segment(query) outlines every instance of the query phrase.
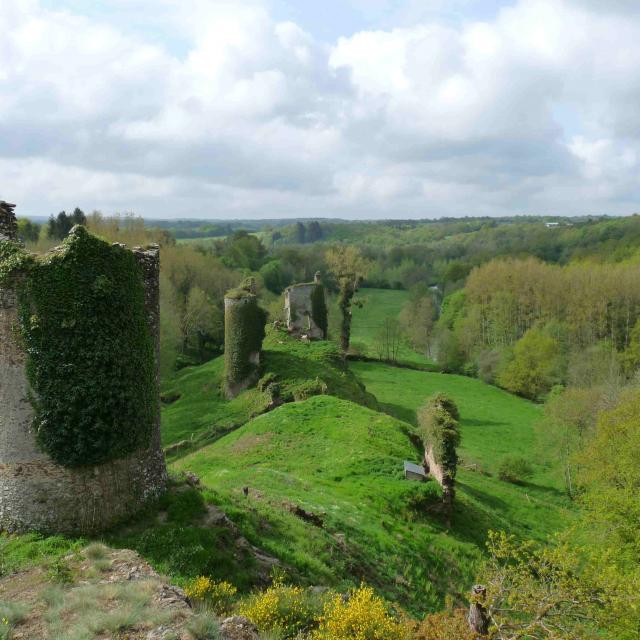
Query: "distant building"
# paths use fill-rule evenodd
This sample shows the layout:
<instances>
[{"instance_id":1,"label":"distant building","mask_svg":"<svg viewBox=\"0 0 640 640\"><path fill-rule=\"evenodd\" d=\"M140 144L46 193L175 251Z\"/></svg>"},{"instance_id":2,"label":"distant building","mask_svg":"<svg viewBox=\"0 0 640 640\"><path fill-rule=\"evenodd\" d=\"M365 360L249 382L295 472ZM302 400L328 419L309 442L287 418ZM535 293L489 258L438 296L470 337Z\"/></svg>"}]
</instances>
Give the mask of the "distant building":
<instances>
[{"instance_id":1,"label":"distant building","mask_svg":"<svg viewBox=\"0 0 640 640\"><path fill-rule=\"evenodd\" d=\"M405 479L413 480L418 481L423 481L427 479L427 474L424 467L420 465L415 464L408 461L404 461L404 469Z\"/></svg>"},{"instance_id":2,"label":"distant building","mask_svg":"<svg viewBox=\"0 0 640 640\"><path fill-rule=\"evenodd\" d=\"M559 227L561 223L557 222L546 222L545 225L548 228L552 228Z\"/></svg>"}]
</instances>

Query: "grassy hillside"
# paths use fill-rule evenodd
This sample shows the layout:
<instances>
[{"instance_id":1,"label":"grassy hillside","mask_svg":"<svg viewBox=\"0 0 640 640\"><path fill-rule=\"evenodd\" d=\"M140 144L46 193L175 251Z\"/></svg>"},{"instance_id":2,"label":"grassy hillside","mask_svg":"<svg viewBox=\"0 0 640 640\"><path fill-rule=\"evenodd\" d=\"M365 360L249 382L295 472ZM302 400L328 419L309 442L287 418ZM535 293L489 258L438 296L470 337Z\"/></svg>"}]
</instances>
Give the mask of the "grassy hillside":
<instances>
[{"instance_id":1,"label":"grassy hillside","mask_svg":"<svg viewBox=\"0 0 640 640\"><path fill-rule=\"evenodd\" d=\"M418 456L408 437L410 426L386 415L331 396L318 396L299 403L289 404L257 418L218 441L176 462L173 469L194 471L215 493L217 502L230 514L249 540L292 567L298 579L308 583L344 586L366 580L389 598L420 612L442 606L445 593L462 594L472 581L479 550L468 535L448 536L439 517L429 511L441 494L434 481L423 484L403 480L402 462ZM298 507L323 519L316 525L292 513ZM248 485L249 497L245 498L241 490Z\"/></svg>"},{"instance_id":2,"label":"grassy hillside","mask_svg":"<svg viewBox=\"0 0 640 640\"><path fill-rule=\"evenodd\" d=\"M437 392L443 392L453 398L459 408L461 416L462 442L459 452L463 460L463 467L479 469L475 472L462 468L459 473L460 496L469 506L470 511L479 510L492 520L493 529L502 528L521 535L540 539L561 527L570 517L570 506L556 478L555 469L548 465L542 452L538 451L535 434L535 424L541 415L541 407L476 379L460 376L401 369L377 363L354 362L350 367L377 397L383 411L415 425L416 409L430 396ZM499 464L506 455L517 455L526 458L532 465L534 473L530 480L521 487L498 480L496 476Z\"/></svg>"},{"instance_id":3,"label":"grassy hillside","mask_svg":"<svg viewBox=\"0 0 640 640\"><path fill-rule=\"evenodd\" d=\"M170 389L183 395L163 411L164 440L169 442L185 436L184 426L215 434L216 441L173 462L173 470L195 472L213 493L208 497L229 514L247 540L284 562L301 582L342 586L365 579L387 596L417 612L440 608L447 594L462 595L471 584L489 529L504 529L523 537L544 538L571 519L570 506L553 480L552 470L536 457L534 425L540 414L539 406L470 378L391 367L382 363L358 362L345 369L333 344L326 342L306 344L272 330L265 342L265 370L276 375L283 389L304 396L304 390L322 380L328 394L285 405L253 420L225 435L224 425L240 424L264 409L266 395L253 388L229 403L218 392L223 367L220 360L180 373ZM439 490L433 483L419 484L402 479L402 460L419 461L422 453L411 444L416 410L427 397L438 391L449 393L459 405L462 417L462 468L459 473L458 497L450 531L430 508ZM529 482L520 486L499 480L496 474L502 456L518 454L532 460L535 472ZM223 576L248 585L251 569L240 562ZM320 515L323 527L299 517L303 513ZM377 405L358 383L358 377L379 398ZM245 499L241 488L250 487L249 497ZM361 406L367 404L384 412L380 413ZM144 553L135 540L127 542Z\"/></svg>"},{"instance_id":4,"label":"grassy hillside","mask_svg":"<svg viewBox=\"0 0 640 640\"><path fill-rule=\"evenodd\" d=\"M165 446L184 440L213 439L246 422L252 417L264 412L271 402L271 395L254 387L242 393L235 399L228 401L222 392L224 357L219 357L203 365L184 369L163 384L163 397L174 401L164 406L162 414L162 436ZM263 375L273 374L280 387L282 397L294 399L316 394L320 386L325 385L327 393L372 407L376 406L375 399L362 388L361 384L344 364L335 345L329 342L304 343L289 336L284 332L269 329L263 345Z\"/></svg>"},{"instance_id":5,"label":"grassy hillside","mask_svg":"<svg viewBox=\"0 0 640 640\"><path fill-rule=\"evenodd\" d=\"M359 291L357 298L363 305L353 307L351 343L362 354L371 357L377 357L376 347L378 334L386 318L397 318L409 298L409 292L402 290L391 290L368 288L364 288ZM434 366L432 361L423 355L418 353L409 344L404 344L400 347L398 358L400 362L427 367Z\"/></svg>"}]
</instances>

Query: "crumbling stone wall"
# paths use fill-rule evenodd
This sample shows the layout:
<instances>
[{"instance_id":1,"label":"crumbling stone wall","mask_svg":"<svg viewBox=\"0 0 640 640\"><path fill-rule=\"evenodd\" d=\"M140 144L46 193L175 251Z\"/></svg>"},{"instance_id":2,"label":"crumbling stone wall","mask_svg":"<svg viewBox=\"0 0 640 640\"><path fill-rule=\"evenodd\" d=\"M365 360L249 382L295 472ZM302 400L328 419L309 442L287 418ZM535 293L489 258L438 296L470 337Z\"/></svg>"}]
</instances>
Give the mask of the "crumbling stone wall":
<instances>
[{"instance_id":1,"label":"crumbling stone wall","mask_svg":"<svg viewBox=\"0 0 640 640\"><path fill-rule=\"evenodd\" d=\"M320 274L316 273L314 282L291 285L285 291L285 308L287 328L290 332L299 335L305 335L313 339L327 339L327 311L324 287L320 280Z\"/></svg>"},{"instance_id":2,"label":"crumbling stone wall","mask_svg":"<svg viewBox=\"0 0 640 640\"><path fill-rule=\"evenodd\" d=\"M228 397L233 398L258 380L262 342L265 336L265 325L267 318L266 312L259 306L257 296L252 292L242 287L228 292L225 296L224 302L225 308L225 373L224 380L225 392Z\"/></svg>"},{"instance_id":3,"label":"crumbling stone wall","mask_svg":"<svg viewBox=\"0 0 640 640\"><path fill-rule=\"evenodd\" d=\"M0 241L5 240L15 240L17 237L17 222L14 213L15 205L7 203L7 202L0 200Z\"/></svg>"},{"instance_id":4,"label":"crumbling stone wall","mask_svg":"<svg viewBox=\"0 0 640 640\"><path fill-rule=\"evenodd\" d=\"M459 412L454 402L442 393L432 396L418 412L418 426L425 446L424 465L425 470L438 481L443 490L443 502L446 508L450 512L455 493L455 480L458 458L456 449L460 442Z\"/></svg>"},{"instance_id":5,"label":"crumbling stone wall","mask_svg":"<svg viewBox=\"0 0 640 640\"><path fill-rule=\"evenodd\" d=\"M90 533L104 529L135 513L147 502L157 497L166 489L167 477L163 453L160 444L160 411L158 381L159 323L159 247L153 246L146 249L136 248L133 253L143 273L145 296L145 308L149 330L155 342L155 408L151 437L145 446L129 455L102 464L69 467L55 462L39 447L32 426L35 414L31 401L32 393L26 371L27 359L17 328L19 324L19 303L16 283L0 285L0 529L11 531L35 529L49 532ZM95 378L98 385L101 376L98 370ZM59 374L64 375L63 366Z\"/></svg>"}]
</instances>

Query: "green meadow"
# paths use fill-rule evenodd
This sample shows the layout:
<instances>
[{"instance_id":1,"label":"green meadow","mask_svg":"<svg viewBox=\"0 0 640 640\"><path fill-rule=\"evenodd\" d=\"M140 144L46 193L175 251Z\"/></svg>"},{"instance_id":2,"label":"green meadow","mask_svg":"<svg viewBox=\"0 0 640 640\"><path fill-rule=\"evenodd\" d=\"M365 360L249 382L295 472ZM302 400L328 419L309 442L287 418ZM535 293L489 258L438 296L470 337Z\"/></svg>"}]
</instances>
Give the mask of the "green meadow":
<instances>
[{"instance_id":1,"label":"green meadow","mask_svg":"<svg viewBox=\"0 0 640 640\"><path fill-rule=\"evenodd\" d=\"M363 288L357 294L357 304L352 307L352 325L351 344L360 354L374 358L378 357L377 346L380 342L378 336L386 318L396 319L409 299L409 292L402 290ZM398 351L398 358L399 362L421 367L434 368L433 362L423 354L417 352L404 340Z\"/></svg>"}]
</instances>

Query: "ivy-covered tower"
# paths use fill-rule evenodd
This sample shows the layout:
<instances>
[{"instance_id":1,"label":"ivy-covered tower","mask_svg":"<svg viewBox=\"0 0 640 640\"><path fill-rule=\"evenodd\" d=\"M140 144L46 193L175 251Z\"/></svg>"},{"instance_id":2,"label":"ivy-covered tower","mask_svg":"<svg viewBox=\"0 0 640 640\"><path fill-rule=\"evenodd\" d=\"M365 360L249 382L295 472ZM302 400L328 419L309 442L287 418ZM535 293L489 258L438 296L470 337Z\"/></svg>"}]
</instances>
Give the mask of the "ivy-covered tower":
<instances>
[{"instance_id":1,"label":"ivy-covered tower","mask_svg":"<svg viewBox=\"0 0 640 640\"><path fill-rule=\"evenodd\" d=\"M324 287L321 281L320 272L316 272L313 282L292 285L285 290L285 311L288 330L297 335L305 335L313 339L327 339L328 318Z\"/></svg>"},{"instance_id":2,"label":"ivy-covered tower","mask_svg":"<svg viewBox=\"0 0 640 640\"><path fill-rule=\"evenodd\" d=\"M225 392L228 397L234 397L243 390L256 382L259 376L260 358L262 343L265 336L265 325L267 318L267 314L259 305L253 287L250 283L245 286L227 292L224 299L225 311L225 375L224 380Z\"/></svg>"},{"instance_id":3,"label":"ivy-covered tower","mask_svg":"<svg viewBox=\"0 0 640 640\"><path fill-rule=\"evenodd\" d=\"M17 240L13 209L7 223L7 207L0 207L0 330L0 529L15 531L34 529L51 532L88 533L102 530L137 512L144 504L160 495L166 487L167 475L160 443L158 373L159 327L159 247L127 249L124 245L110 244L91 236L83 227L75 227L61 246L39 258L26 252Z\"/></svg>"}]
</instances>

